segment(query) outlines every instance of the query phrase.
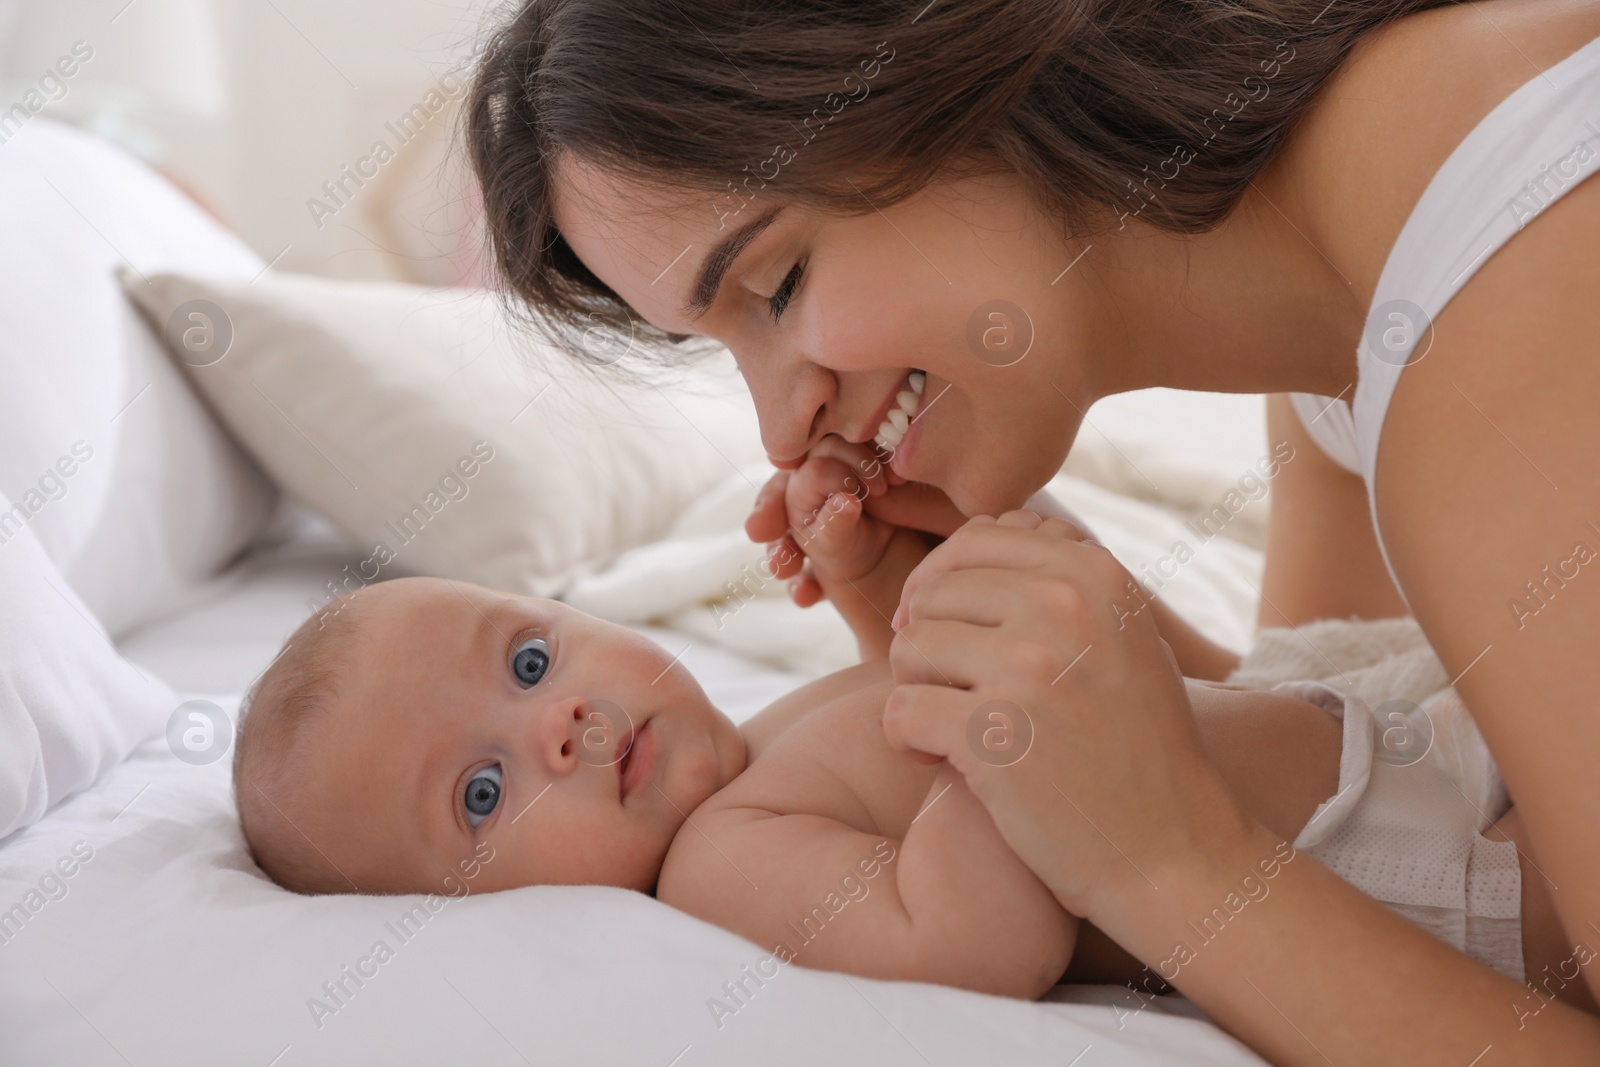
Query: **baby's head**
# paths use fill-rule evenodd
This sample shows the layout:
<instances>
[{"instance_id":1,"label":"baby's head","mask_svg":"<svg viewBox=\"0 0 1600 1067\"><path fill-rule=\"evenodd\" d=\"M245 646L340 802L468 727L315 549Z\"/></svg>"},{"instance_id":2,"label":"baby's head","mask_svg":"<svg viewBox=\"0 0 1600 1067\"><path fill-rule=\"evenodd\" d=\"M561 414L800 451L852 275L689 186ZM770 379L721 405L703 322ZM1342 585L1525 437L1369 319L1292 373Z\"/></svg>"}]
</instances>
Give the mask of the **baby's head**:
<instances>
[{"instance_id":1,"label":"baby's head","mask_svg":"<svg viewBox=\"0 0 1600 1067\"><path fill-rule=\"evenodd\" d=\"M553 601L514 596L462 582L410 577L371 585L302 624L247 696L234 762L235 793L244 832L258 864L281 885L299 892L435 893L451 874L472 869L474 892L538 884L601 884L644 890L653 888L670 843L689 812L744 769L746 754L743 738L682 665L648 639Z\"/></svg>"}]
</instances>

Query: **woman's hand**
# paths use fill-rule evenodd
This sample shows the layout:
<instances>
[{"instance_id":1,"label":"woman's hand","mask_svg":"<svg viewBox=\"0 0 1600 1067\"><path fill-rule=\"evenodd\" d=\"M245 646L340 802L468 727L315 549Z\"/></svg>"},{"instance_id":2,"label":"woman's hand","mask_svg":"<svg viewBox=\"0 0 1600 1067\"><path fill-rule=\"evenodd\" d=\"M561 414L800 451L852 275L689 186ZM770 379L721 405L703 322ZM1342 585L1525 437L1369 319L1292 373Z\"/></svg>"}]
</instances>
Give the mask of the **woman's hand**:
<instances>
[{"instance_id":1,"label":"woman's hand","mask_svg":"<svg viewBox=\"0 0 1600 1067\"><path fill-rule=\"evenodd\" d=\"M1191 858L1197 845L1237 834L1230 845L1249 837L1254 827L1204 755L1181 675L1150 614L1121 611L1130 575L1110 554L1068 521L1019 510L994 519L974 518L930 554L906 581L890 655L896 685L885 708L884 729L892 746L949 759L988 809L1008 843L1071 912L1091 920L1131 882L1155 884L1169 864Z\"/></svg>"}]
</instances>

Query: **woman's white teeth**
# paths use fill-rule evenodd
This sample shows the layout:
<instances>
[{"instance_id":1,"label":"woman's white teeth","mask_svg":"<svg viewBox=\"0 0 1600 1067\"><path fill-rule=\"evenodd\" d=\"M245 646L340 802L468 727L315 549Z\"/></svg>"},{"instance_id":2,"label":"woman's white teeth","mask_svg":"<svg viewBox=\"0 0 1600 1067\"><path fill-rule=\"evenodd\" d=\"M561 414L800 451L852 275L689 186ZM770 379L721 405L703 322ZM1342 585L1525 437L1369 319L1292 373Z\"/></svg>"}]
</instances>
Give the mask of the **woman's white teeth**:
<instances>
[{"instance_id":1,"label":"woman's white teeth","mask_svg":"<svg viewBox=\"0 0 1600 1067\"><path fill-rule=\"evenodd\" d=\"M900 445L925 388L926 377L923 371L911 371L907 378L907 387L897 394L895 404L880 427L874 442L882 451L891 451Z\"/></svg>"}]
</instances>

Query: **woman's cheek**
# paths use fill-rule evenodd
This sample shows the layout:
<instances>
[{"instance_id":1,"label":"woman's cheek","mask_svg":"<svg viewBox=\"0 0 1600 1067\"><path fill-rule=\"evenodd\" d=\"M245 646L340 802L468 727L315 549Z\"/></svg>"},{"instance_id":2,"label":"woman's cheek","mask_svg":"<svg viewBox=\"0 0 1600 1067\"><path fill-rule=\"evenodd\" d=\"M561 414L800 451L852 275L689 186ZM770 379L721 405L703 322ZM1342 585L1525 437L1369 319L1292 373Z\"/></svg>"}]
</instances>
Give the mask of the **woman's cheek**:
<instances>
[{"instance_id":1,"label":"woman's cheek","mask_svg":"<svg viewBox=\"0 0 1600 1067\"><path fill-rule=\"evenodd\" d=\"M916 340L918 333L927 328L913 293L897 292L893 283L884 282L894 274L875 276L853 270L835 272L835 276L820 280L806 296L801 343L807 356L814 362L838 371L849 371L921 366L914 353L925 350Z\"/></svg>"},{"instance_id":2,"label":"woman's cheek","mask_svg":"<svg viewBox=\"0 0 1600 1067\"><path fill-rule=\"evenodd\" d=\"M813 362L837 371L851 371L869 369L872 365L872 353L876 350L882 352L882 324L879 317L870 313L848 295L835 299L826 293L817 293L807 306L808 320L804 344L806 356Z\"/></svg>"}]
</instances>

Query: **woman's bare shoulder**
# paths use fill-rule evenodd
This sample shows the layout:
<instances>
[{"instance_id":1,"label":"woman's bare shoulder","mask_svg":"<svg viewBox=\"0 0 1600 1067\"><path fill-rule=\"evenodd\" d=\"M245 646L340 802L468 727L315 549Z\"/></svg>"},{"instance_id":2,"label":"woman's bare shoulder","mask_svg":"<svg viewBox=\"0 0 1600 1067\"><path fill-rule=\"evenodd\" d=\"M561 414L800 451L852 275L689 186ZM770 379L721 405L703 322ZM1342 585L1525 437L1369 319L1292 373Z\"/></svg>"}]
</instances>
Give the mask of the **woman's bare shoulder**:
<instances>
[{"instance_id":1,"label":"woman's bare shoulder","mask_svg":"<svg viewBox=\"0 0 1600 1067\"><path fill-rule=\"evenodd\" d=\"M1490 111L1519 87L1600 34L1600 0L1485 0L1433 9L1405 17L1367 33L1328 83L1262 178L1312 241L1349 281L1363 307L1369 302L1392 246L1424 189L1453 150Z\"/></svg>"}]
</instances>

